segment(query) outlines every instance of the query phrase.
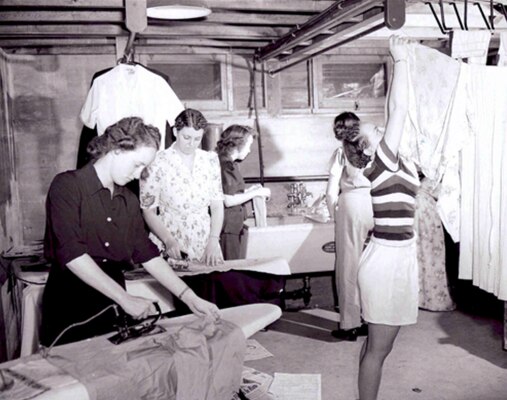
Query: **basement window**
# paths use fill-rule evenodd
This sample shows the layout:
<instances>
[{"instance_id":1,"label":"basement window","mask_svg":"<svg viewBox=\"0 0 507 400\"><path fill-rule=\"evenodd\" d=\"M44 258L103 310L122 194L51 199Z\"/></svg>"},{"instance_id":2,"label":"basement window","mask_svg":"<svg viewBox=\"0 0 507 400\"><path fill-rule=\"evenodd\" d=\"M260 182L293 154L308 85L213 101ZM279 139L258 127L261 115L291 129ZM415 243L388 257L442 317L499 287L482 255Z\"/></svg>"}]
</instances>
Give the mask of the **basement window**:
<instances>
[{"instance_id":1,"label":"basement window","mask_svg":"<svg viewBox=\"0 0 507 400\"><path fill-rule=\"evenodd\" d=\"M228 106L228 101L226 79L226 59L224 55L185 56L173 55L149 55L145 65L169 76L171 87L182 102L188 107L195 108L201 110L226 110Z\"/></svg>"},{"instance_id":2,"label":"basement window","mask_svg":"<svg viewBox=\"0 0 507 400\"><path fill-rule=\"evenodd\" d=\"M321 109L335 108L362 111L373 111L383 109L385 101L387 87L386 80L386 62L382 56L324 56L315 60L315 88L316 108Z\"/></svg>"}]
</instances>

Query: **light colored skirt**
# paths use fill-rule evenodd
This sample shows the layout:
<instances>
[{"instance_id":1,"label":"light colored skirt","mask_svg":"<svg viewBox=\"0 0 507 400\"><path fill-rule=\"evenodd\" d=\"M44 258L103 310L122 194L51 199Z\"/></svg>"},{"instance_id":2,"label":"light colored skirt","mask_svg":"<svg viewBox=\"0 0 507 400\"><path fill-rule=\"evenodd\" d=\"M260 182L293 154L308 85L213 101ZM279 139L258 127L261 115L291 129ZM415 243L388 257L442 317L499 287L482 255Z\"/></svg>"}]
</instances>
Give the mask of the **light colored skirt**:
<instances>
[{"instance_id":1,"label":"light colored skirt","mask_svg":"<svg viewBox=\"0 0 507 400\"><path fill-rule=\"evenodd\" d=\"M397 326L408 325L417 323L418 307L418 274L416 244L416 237L403 241L392 241L373 237L361 256L358 279L363 319L370 323Z\"/></svg>"}]
</instances>

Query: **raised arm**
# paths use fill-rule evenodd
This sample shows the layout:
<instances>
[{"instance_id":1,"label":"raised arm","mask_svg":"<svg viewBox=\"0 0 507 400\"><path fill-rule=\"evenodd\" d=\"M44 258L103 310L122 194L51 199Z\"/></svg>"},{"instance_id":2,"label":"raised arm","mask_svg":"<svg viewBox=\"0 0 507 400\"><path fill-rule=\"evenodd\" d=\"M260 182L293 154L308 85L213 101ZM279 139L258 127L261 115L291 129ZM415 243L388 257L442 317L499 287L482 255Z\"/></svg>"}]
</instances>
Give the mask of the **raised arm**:
<instances>
[{"instance_id":1,"label":"raised arm","mask_svg":"<svg viewBox=\"0 0 507 400\"><path fill-rule=\"evenodd\" d=\"M408 39L392 35L389 42L391 55L394 61L394 70L388 98L388 115L385 134L384 138L387 145L394 154L397 154L401 139L408 110L408 48L409 44Z\"/></svg>"}]
</instances>

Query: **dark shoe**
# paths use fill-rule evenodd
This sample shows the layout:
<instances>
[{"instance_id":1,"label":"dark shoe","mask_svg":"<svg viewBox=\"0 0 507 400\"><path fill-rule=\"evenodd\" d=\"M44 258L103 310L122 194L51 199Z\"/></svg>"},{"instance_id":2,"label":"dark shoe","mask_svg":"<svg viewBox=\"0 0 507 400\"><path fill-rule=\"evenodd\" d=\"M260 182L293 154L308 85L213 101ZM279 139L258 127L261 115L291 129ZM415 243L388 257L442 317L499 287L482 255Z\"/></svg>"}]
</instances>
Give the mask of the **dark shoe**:
<instances>
[{"instance_id":1,"label":"dark shoe","mask_svg":"<svg viewBox=\"0 0 507 400\"><path fill-rule=\"evenodd\" d=\"M362 324L360 327L356 328L358 336L368 336L368 324Z\"/></svg>"},{"instance_id":2,"label":"dark shoe","mask_svg":"<svg viewBox=\"0 0 507 400\"><path fill-rule=\"evenodd\" d=\"M358 334L358 329L354 328L355 329L346 330L340 329L331 331L332 336L338 339L345 341L355 342L357 340Z\"/></svg>"}]
</instances>

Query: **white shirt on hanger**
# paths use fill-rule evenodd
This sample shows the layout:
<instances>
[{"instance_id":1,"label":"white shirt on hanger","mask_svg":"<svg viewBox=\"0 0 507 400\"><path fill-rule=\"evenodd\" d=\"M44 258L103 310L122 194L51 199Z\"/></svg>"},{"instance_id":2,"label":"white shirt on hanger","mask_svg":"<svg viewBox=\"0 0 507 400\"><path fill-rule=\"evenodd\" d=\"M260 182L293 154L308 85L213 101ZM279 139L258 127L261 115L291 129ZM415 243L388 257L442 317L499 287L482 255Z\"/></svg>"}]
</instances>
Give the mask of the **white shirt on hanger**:
<instances>
[{"instance_id":1,"label":"white shirt on hanger","mask_svg":"<svg viewBox=\"0 0 507 400\"><path fill-rule=\"evenodd\" d=\"M86 126L92 129L97 126L98 135L102 135L107 127L126 117L141 117L146 124L150 124L158 128L162 137L160 149L164 149L166 121L172 126L178 114L185 109L183 105L167 82L160 76L149 71L141 65L120 64L111 70L95 79L80 113L81 120Z\"/></svg>"}]
</instances>

